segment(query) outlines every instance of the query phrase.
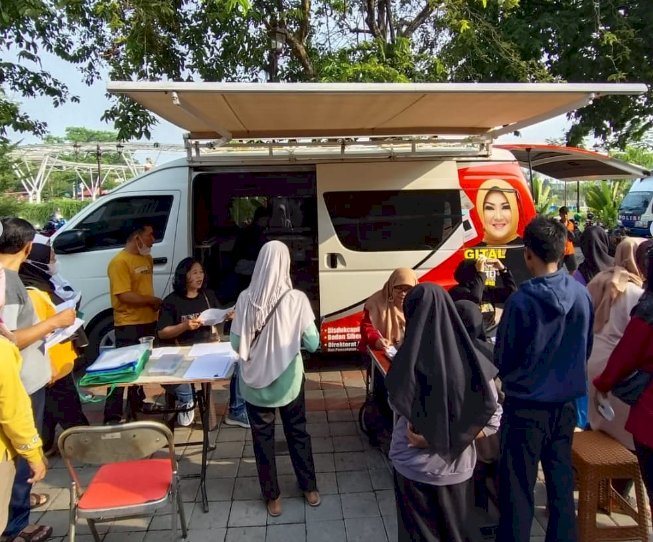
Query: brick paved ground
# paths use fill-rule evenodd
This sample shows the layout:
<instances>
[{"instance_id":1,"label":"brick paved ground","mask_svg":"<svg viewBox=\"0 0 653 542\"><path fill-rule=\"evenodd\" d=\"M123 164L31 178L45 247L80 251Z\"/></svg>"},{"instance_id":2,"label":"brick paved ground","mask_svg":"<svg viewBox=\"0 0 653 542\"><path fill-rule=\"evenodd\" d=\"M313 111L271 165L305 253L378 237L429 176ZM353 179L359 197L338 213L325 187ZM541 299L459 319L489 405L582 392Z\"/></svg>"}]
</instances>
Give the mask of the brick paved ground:
<instances>
[{"instance_id":1,"label":"brick paved ground","mask_svg":"<svg viewBox=\"0 0 653 542\"><path fill-rule=\"evenodd\" d=\"M397 541L395 507L391 471L387 460L380 451L371 447L358 428L357 413L365 394L363 373L360 369L311 371L307 373L306 394L308 411L308 428L313 438L314 455L322 504L316 508L307 507L296 483L280 426L277 430L279 479L283 498L283 514L277 518L268 517L260 495L249 430L221 425L214 434L216 446L210 457L208 472L209 514L202 513L197 480L182 480L181 485L189 526L189 539L194 542L252 541L269 542L367 542ZM51 500L43 510L33 512L31 520L54 526L54 541L59 542L67 537L68 477L60 458L53 458L47 479L36 488L50 494ZM150 519L130 520L98 525L104 542L158 542L169 539L170 515L160 515ZM199 425L191 429L177 429L174 434L179 446L181 474L199 472L200 448L184 447L183 443L200 438ZM543 542L546 522L544 484L539 481L536 490L536 520L533 525L531 541ZM222 384L215 391L217 409L222 415L228 399L228 388ZM621 524L631 520L618 514L599 516L599 522ZM91 542L92 538L85 524L79 523L78 542ZM100 421L100 406L92 405L88 414L95 423ZM93 469L82 470L84 482L92 476ZM479 513L479 522L491 523L492 518Z\"/></svg>"}]
</instances>

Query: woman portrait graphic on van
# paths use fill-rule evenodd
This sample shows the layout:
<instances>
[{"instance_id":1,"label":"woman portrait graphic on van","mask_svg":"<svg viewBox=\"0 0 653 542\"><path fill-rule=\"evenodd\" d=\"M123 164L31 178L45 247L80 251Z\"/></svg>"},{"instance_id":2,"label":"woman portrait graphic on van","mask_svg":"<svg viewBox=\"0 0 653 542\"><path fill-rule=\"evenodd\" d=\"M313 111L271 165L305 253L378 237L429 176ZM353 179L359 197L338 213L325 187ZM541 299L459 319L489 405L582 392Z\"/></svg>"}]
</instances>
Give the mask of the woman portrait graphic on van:
<instances>
[{"instance_id":1,"label":"woman portrait graphic on van","mask_svg":"<svg viewBox=\"0 0 653 542\"><path fill-rule=\"evenodd\" d=\"M485 181L481 184L476 196L476 208L483 227L483 241L476 246L481 247L506 247L498 249L494 252L485 254L481 251L474 255L475 259L484 256L488 258L498 258L502 263L512 274L517 284L529 279L530 277L523 258L523 243L518 231L520 216L520 209L517 190L507 180L493 178ZM488 284L488 288L494 285Z\"/></svg>"},{"instance_id":2,"label":"woman portrait graphic on van","mask_svg":"<svg viewBox=\"0 0 653 542\"><path fill-rule=\"evenodd\" d=\"M519 208L515 189L507 181L500 179L489 179L480 186L477 195L477 209L483 225L484 231L483 243L491 245L521 244L521 239L518 235L517 231L519 220Z\"/></svg>"}]
</instances>

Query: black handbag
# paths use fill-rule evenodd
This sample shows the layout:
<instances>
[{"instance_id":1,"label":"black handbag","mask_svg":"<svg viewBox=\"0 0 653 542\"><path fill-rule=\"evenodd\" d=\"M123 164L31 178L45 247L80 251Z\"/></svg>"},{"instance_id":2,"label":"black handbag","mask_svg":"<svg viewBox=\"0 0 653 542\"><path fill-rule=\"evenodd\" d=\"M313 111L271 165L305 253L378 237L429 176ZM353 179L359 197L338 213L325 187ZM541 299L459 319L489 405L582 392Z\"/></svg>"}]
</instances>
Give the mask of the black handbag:
<instances>
[{"instance_id":1,"label":"black handbag","mask_svg":"<svg viewBox=\"0 0 653 542\"><path fill-rule=\"evenodd\" d=\"M653 378L653 373L638 370L614 386L611 391L613 395L628 405L633 406L637 403L641 395L651 382Z\"/></svg>"}]
</instances>

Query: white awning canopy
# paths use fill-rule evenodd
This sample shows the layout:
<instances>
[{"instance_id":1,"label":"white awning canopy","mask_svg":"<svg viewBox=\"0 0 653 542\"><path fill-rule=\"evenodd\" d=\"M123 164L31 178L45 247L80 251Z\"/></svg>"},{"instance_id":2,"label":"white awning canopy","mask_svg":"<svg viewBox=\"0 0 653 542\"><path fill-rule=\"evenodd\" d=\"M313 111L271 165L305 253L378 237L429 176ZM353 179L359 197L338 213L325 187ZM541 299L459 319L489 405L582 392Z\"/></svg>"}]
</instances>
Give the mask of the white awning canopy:
<instances>
[{"instance_id":1,"label":"white awning canopy","mask_svg":"<svg viewBox=\"0 0 653 542\"><path fill-rule=\"evenodd\" d=\"M477 135L495 137L582 107L597 97L615 94L638 95L648 90L644 84L565 84L408 83L203 83L118 81L107 84L108 92L128 96L155 114L187 131L192 139L267 139L442 135Z\"/></svg>"},{"instance_id":2,"label":"white awning canopy","mask_svg":"<svg viewBox=\"0 0 653 542\"><path fill-rule=\"evenodd\" d=\"M547 176L563 181L583 181L606 180L633 179L649 176L651 171L639 166L622 161L600 153L577 148L552 145L510 144L496 145L496 147L509 150L517 159L522 167L527 168L531 167L535 171Z\"/></svg>"}]
</instances>

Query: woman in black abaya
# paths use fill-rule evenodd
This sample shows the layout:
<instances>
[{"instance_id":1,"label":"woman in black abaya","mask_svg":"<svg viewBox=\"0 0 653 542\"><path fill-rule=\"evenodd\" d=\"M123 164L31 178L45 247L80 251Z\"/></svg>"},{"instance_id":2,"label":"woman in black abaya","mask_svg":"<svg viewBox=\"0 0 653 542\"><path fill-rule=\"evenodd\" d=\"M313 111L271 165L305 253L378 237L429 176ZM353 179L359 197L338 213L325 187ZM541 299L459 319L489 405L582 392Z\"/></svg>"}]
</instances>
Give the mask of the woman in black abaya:
<instances>
[{"instance_id":1,"label":"woman in black abaya","mask_svg":"<svg viewBox=\"0 0 653 542\"><path fill-rule=\"evenodd\" d=\"M499 426L500 414L493 379L497 372L493 365L474 345L462 322L450 297L441 287L430 283L417 285L407 296L404 305L406 332L404 341L394 359L386 380L390 405L399 416L394 428L390 456L394 469L395 491L398 515L399 540L466 542L478 539L478 530L469 517L474 506L472 477L477 458L475 440L495 433Z\"/></svg>"}]
</instances>

